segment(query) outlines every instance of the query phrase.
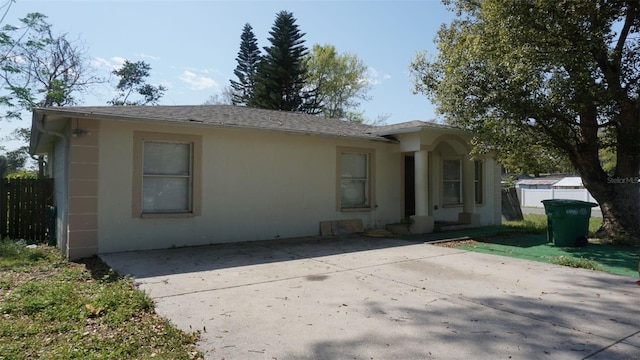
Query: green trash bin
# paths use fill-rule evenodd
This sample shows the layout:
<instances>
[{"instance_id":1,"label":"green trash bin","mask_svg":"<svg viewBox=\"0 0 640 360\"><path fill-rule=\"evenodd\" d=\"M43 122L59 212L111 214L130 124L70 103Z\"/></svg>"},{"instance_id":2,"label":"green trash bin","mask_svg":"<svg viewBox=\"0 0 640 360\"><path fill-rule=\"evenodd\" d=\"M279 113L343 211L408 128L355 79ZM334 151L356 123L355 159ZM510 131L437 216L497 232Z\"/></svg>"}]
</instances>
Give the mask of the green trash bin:
<instances>
[{"instance_id":1,"label":"green trash bin","mask_svg":"<svg viewBox=\"0 0 640 360\"><path fill-rule=\"evenodd\" d=\"M575 246L579 245L581 240L585 239L588 234L589 221L591 214L591 208L599 205L595 203L576 200L562 199L555 199L551 200L542 200L548 220L548 241L553 242L555 246L566 247Z\"/></svg>"}]
</instances>

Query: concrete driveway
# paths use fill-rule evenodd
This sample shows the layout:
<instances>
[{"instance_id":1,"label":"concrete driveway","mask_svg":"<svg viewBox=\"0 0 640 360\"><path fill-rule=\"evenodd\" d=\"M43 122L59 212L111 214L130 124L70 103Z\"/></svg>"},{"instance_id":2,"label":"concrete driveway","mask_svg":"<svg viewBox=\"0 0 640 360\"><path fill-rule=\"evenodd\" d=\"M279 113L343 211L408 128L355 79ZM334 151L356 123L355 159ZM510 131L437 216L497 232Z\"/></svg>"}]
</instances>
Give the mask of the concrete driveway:
<instances>
[{"instance_id":1,"label":"concrete driveway","mask_svg":"<svg viewBox=\"0 0 640 360\"><path fill-rule=\"evenodd\" d=\"M201 348L209 359L575 359L640 359L640 288L633 278L580 269L575 269L394 239L347 238L343 239L303 239L245 243L153 251L106 254L101 257L120 274L131 274L156 301L156 310L184 331L202 330Z\"/></svg>"}]
</instances>

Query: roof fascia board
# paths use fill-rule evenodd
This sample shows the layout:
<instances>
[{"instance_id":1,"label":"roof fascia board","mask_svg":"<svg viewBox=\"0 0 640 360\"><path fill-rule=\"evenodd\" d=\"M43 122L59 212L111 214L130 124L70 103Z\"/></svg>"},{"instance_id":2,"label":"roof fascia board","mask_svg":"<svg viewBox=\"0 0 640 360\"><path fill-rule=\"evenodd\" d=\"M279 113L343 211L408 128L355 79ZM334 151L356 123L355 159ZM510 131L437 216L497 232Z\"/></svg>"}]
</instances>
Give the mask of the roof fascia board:
<instances>
[{"instance_id":1,"label":"roof fascia board","mask_svg":"<svg viewBox=\"0 0 640 360\"><path fill-rule=\"evenodd\" d=\"M211 128L252 131L258 131L272 133L285 133L309 136L328 137L342 139L349 139L388 143L399 143L396 140L385 138L380 135L375 134L379 138L364 136L345 136L302 131L287 129L269 129L247 126L210 123L206 123L198 121L190 121L186 122L166 120L148 117L130 116L123 116L102 114L86 113L71 111L66 111L59 109L35 109L33 113L40 112L44 114L48 113L55 116L73 118L86 118L100 120L137 122L141 123L150 122L175 126L188 127Z\"/></svg>"},{"instance_id":2,"label":"roof fascia board","mask_svg":"<svg viewBox=\"0 0 640 360\"><path fill-rule=\"evenodd\" d=\"M418 126L420 127L400 128L402 129L381 131L379 132L373 131L372 133L376 135L382 136L397 135L411 133L420 132L424 130L428 131L432 131L446 133L450 133L463 134L468 136L469 133L461 129L453 128L449 128L425 126Z\"/></svg>"}]
</instances>

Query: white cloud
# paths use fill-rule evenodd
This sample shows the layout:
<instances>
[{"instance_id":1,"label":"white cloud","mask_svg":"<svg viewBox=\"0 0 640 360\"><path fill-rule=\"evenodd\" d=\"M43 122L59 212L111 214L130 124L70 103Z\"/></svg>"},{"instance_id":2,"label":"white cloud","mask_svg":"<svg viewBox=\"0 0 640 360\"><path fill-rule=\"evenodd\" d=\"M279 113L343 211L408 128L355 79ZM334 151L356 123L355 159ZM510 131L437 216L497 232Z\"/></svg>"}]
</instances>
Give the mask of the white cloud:
<instances>
[{"instance_id":1,"label":"white cloud","mask_svg":"<svg viewBox=\"0 0 640 360\"><path fill-rule=\"evenodd\" d=\"M108 71L112 71L121 67L126 59L121 57L116 56L109 59L106 59L99 57L94 58L91 62L94 67L98 68L107 69Z\"/></svg>"},{"instance_id":2,"label":"white cloud","mask_svg":"<svg viewBox=\"0 0 640 360\"><path fill-rule=\"evenodd\" d=\"M387 80L391 78L392 77L388 74L379 72L379 71L372 67L369 67L366 72L365 77L361 80L363 81L369 85L376 85L381 83L385 80Z\"/></svg>"},{"instance_id":3,"label":"white cloud","mask_svg":"<svg viewBox=\"0 0 640 360\"><path fill-rule=\"evenodd\" d=\"M194 71L184 70L182 74L178 78L190 85L192 89L197 90L201 90L218 87L217 82L211 78L196 74Z\"/></svg>"},{"instance_id":4,"label":"white cloud","mask_svg":"<svg viewBox=\"0 0 640 360\"><path fill-rule=\"evenodd\" d=\"M201 68L189 67L185 67L182 69L195 73L204 74L212 76L216 76L225 77L225 74L218 69L212 68Z\"/></svg>"},{"instance_id":5,"label":"white cloud","mask_svg":"<svg viewBox=\"0 0 640 360\"><path fill-rule=\"evenodd\" d=\"M115 63L118 67L121 67L127 59L122 57L115 56L110 59L110 60Z\"/></svg>"},{"instance_id":6,"label":"white cloud","mask_svg":"<svg viewBox=\"0 0 640 360\"><path fill-rule=\"evenodd\" d=\"M157 60L161 59L160 58L156 56L151 55L143 53L140 53L135 56L145 59Z\"/></svg>"},{"instance_id":7,"label":"white cloud","mask_svg":"<svg viewBox=\"0 0 640 360\"><path fill-rule=\"evenodd\" d=\"M91 64L95 67L100 68L107 68L111 66L110 62L103 58L97 57L91 60Z\"/></svg>"},{"instance_id":8,"label":"white cloud","mask_svg":"<svg viewBox=\"0 0 640 360\"><path fill-rule=\"evenodd\" d=\"M191 67L184 67L185 71L187 71L195 73L209 74L209 70L207 69L202 69Z\"/></svg>"}]
</instances>

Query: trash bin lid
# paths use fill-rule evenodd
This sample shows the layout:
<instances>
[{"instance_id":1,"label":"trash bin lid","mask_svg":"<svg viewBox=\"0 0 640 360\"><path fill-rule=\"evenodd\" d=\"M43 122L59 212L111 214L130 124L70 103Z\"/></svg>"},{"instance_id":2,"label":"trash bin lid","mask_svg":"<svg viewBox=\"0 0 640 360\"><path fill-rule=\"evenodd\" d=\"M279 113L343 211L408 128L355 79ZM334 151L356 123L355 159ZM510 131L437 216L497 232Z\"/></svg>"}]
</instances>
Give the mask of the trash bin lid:
<instances>
[{"instance_id":1,"label":"trash bin lid","mask_svg":"<svg viewBox=\"0 0 640 360\"><path fill-rule=\"evenodd\" d=\"M596 203L583 201L570 199L551 199L547 200L541 200L546 209L547 206L554 207L589 207L589 208L593 207L597 207L599 205Z\"/></svg>"}]
</instances>

